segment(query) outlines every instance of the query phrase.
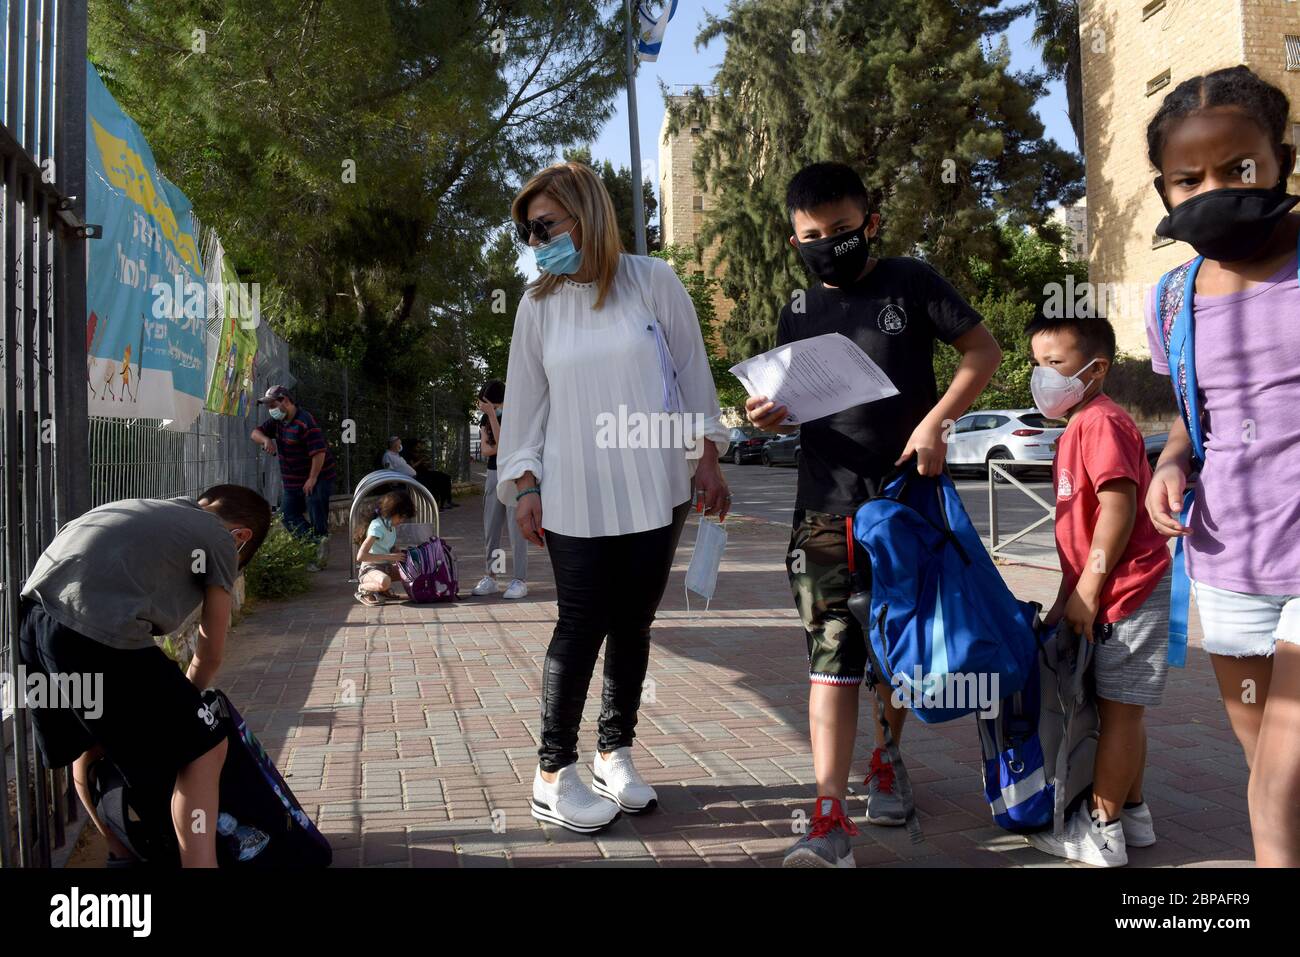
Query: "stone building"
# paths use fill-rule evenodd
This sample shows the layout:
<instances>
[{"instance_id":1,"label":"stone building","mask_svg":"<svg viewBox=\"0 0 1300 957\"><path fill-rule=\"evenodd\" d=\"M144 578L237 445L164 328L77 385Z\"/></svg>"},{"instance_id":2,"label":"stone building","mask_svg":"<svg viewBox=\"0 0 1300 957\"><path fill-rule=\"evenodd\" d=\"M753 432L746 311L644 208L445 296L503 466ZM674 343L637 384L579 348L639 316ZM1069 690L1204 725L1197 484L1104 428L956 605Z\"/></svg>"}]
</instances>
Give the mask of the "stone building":
<instances>
[{"instance_id":1,"label":"stone building","mask_svg":"<svg viewBox=\"0 0 1300 957\"><path fill-rule=\"evenodd\" d=\"M1145 127L1165 96L1186 78L1243 63L1285 91L1293 103L1289 141L1295 143L1300 133L1300 3L1295 0L1081 0L1081 34L1087 182L1087 228L1090 282L1108 284L1110 309L1121 349L1135 355L1149 354L1141 308L1145 291L1164 272L1196 255L1187 245L1156 237L1154 229L1166 212L1151 183L1156 174L1147 160ZM1292 175L1291 192L1300 192L1300 167Z\"/></svg>"},{"instance_id":2,"label":"stone building","mask_svg":"<svg viewBox=\"0 0 1300 957\"><path fill-rule=\"evenodd\" d=\"M668 114L666 110L659 138L658 155L661 237L664 245L681 245L694 248L708 212L714 206L715 198L697 184L692 169L696 145L702 130L698 125L685 124L677 135L670 135L668 129ZM730 316L735 305L719 291L714 294L715 316L715 330L710 346L721 354L720 328ZM716 239L703 253L703 265L695 267L710 275L720 244ZM689 99L684 96L669 96L669 103L684 104Z\"/></svg>"},{"instance_id":3,"label":"stone building","mask_svg":"<svg viewBox=\"0 0 1300 957\"><path fill-rule=\"evenodd\" d=\"M1072 204L1059 206L1053 211L1051 219L1060 229L1065 241L1062 251L1062 258L1068 261L1087 261L1088 255L1087 204L1086 199L1081 199Z\"/></svg>"}]
</instances>

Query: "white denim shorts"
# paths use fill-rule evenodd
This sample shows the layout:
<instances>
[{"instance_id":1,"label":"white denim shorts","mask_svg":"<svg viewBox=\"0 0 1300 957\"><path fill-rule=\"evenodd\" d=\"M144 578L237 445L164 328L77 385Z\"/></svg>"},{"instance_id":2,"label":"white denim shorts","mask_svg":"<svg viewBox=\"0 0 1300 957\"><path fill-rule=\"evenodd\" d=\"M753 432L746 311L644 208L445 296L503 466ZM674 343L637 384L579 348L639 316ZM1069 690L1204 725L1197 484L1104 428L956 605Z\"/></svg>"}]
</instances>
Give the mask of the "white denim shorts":
<instances>
[{"instance_id":1,"label":"white denim shorts","mask_svg":"<svg viewBox=\"0 0 1300 957\"><path fill-rule=\"evenodd\" d=\"M1233 657L1272 656L1278 640L1300 645L1300 595L1267 595L1236 592L1193 581L1192 588L1204 635L1203 647L1208 653Z\"/></svg>"}]
</instances>

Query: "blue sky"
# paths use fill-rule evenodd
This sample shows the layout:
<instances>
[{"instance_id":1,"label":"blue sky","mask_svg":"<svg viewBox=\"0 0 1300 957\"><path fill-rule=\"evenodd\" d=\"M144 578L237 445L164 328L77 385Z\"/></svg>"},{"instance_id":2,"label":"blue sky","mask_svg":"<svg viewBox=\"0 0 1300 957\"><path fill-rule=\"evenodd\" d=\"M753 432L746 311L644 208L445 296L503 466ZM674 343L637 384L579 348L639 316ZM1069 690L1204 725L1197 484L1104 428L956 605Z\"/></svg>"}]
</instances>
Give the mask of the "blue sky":
<instances>
[{"instance_id":1,"label":"blue sky","mask_svg":"<svg viewBox=\"0 0 1300 957\"><path fill-rule=\"evenodd\" d=\"M677 12L668 26L658 61L641 64L637 78L636 91L643 175L650 176L658 157L658 137L664 114L664 104L659 88L660 80L671 87L710 83L725 53L725 38L719 38L698 52L693 43L703 25L706 11L719 16L726 11L727 0L679 0ZM593 160L609 159L616 167L631 165L626 95L618 97L616 112L592 145ZM1069 149L1078 149L1067 117L1064 85L1058 82L1051 85L1049 94L1039 101L1036 110L1046 129L1046 135ZM1016 70L1042 69L1040 52L1031 42L1032 20L1024 16L1006 32L1012 55L1012 68ZM531 256L525 250L519 265L531 278L536 273ZM652 178L658 193L658 175Z\"/></svg>"},{"instance_id":2,"label":"blue sky","mask_svg":"<svg viewBox=\"0 0 1300 957\"><path fill-rule=\"evenodd\" d=\"M661 80L670 86L710 83L723 58L726 40L721 37L702 50L696 51L694 41L704 23L705 11L721 16L726 10L726 0L679 0L677 12L668 26L659 59L655 62L640 64L636 88L642 160L658 159L657 139L665 110L658 85ZM593 159L609 159L617 166L628 165L630 161L626 95L619 98L617 111L592 146ZM1039 102L1037 110L1049 136L1067 148L1077 148L1068 120L1063 84L1055 83L1050 94ZM1041 55L1029 40L1033 26L1029 17L1018 20L1007 33L1012 55L1012 68L1018 70L1041 69Z\"/></svg>"}]
</instances>

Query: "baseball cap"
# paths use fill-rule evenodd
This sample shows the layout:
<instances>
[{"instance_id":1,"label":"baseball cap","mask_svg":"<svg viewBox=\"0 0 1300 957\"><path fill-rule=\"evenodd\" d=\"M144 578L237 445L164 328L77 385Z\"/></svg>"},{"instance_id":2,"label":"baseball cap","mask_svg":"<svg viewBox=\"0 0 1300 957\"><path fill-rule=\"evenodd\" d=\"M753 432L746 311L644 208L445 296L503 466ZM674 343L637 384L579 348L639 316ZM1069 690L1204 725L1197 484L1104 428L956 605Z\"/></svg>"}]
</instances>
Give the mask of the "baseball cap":
<instances>
[{"instance_id":1,"label":"baseball cap","mask_svg":"<svg viewBox=\"0 0 1300 957\"><path fill-rule=\"evenodd\" d=\"M286 388L281 385L272 385L267 390L264 396L258 400L259 405L271 401L277 401L281 399L290 399L292 402L292 397Z\"/></svg>"}]
</instances>

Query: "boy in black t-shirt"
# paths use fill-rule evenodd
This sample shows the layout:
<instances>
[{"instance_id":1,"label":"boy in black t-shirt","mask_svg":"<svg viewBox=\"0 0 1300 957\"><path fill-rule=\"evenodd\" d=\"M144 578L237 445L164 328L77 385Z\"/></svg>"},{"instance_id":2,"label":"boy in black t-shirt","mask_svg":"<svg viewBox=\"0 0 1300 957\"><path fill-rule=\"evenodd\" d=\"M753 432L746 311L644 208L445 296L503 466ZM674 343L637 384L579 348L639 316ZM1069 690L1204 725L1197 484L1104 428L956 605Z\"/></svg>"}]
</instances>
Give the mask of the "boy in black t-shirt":
<instances>
[{"instance_id":1,"label":"boy in black t-shirt","mask_svg":"<svg viewBox=\"0 0 1300 957\"><path fill-rule=\"evenodd\" d=\"M947 428L966 411L994 374L1002 353L977 312L929 265L908 257L877 258L870 255L870 242L879 230L880 214L869 212L869 198L858 174L843 163L817 163L804 168L792 178L785 198L793 229L790 243L822 283L807 291L801 312L786 304L778 324L777 345L832 332L845 334L876 362L899 390L900 394L802 424L797 498L787 563L793 596L806 631L810 677L809 719L818 798L810 828L786 855L786 866L854 866L850 837L858 832L843 810L857 728L859 689L866 667L866 638L846 605L850 594L845 519L877 491L883 477L915 454L921 475L938 475L945 466ZM877 722L876 743L867 780L867 820L878 825L902 825L911 811L895 792L892 766L883 750L883 733ZM935 339L952 344L963 356L949 389L939 398L932 363ZM796 427L782 425L787 411L756 395L745 403L749 420L763 431L794 432ZM884 706L896 739L901 732L903 713L885 695Z\"/></svg>"}]
</instances>

